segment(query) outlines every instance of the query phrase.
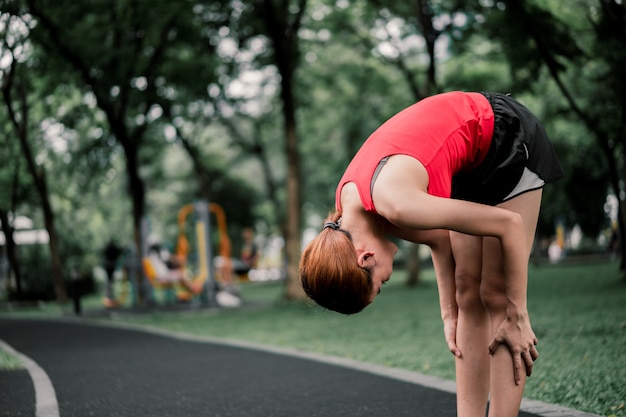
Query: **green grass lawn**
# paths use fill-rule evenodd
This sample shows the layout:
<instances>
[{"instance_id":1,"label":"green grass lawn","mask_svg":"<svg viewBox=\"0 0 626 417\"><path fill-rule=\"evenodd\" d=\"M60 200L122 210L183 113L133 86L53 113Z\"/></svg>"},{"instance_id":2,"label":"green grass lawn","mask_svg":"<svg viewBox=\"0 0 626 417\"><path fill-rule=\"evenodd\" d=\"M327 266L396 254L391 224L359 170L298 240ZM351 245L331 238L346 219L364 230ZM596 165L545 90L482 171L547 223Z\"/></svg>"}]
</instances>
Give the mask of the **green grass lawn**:
<instances>
[{"instance_id":1,"label":"green grass lawn","mask_svg":"<svg viewBox=\"0 0 626 417\"><path fill-rule=\"evenodd\" d=\"M17 357L7 352L0 348L0 370L4 370L17 369L22 367L21 363Z\"/></svg>"},{"instance_id":2,"label":"green grass lawn","mask_svg":"<svg viewBox=\"0 0 626 417\"><path fill-rule=\"evenodd\" d=\"M193 334L234 339L329 354L416 371L454 380L454 361L445 344L439 313L437 291L432 271L426 270L423 274L423 284L413 288L405 288L400 273L386 286L376 302L357 315L345 316L323 310L316 306L281 302L282 286L278 284L243 284L242 289L246 301L261 303L260 307L221 311L217 313L189 312L175 314L160 312L138 315L117 315L115 321L145 325ZM526 397L607 416L626 417L626 284L619 279L616 262L574 265L547 265L531 269L529 284L529 308L534 329L539 339L540 357L535 366L525 392Z\"/></svg>"}]
</instances>

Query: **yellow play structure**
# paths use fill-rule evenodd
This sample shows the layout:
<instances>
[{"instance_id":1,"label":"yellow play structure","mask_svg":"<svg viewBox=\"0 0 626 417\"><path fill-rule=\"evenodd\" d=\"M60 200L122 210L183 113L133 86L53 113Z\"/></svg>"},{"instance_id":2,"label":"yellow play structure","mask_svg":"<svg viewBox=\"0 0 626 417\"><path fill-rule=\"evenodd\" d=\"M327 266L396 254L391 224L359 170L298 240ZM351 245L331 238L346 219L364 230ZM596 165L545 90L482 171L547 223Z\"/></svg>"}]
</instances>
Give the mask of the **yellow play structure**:
<instances>
[{"instance_id":1,"label":"yellow play structure","mask_svg":"<svg viewBox=\"0 0 626 417\"><path fill-rule=\"evenodd\" d=\"M221 206L215 203L197 203L183 206L178 213L178 236L176 250L176 258L182 267L185 278L185 283L159 279L157 271L150 258L144 254L142 261L143 270L146 277L154 289L160 289L175 293L177 299L183 301L191 300L195 295L200 295L207 284L212 285L214 280L224 283L231 283L232 279L231 252L231 243L227 233L227 228L225 212ZM216 221L219 238L219 254L222 261L220 266L216 271L215 277L211 277L211 269L209 257L211 252L209 247L210 239L207 235L209 228L207 224L209 217L198 214L198 210L202 211L208 208L208 212L213 214ZM195 228L195 237L197 260L194 269L189 266L189 256L192 251L186 230L188 216L196 211L194 230Z\"/></svg>"}]
</instances>

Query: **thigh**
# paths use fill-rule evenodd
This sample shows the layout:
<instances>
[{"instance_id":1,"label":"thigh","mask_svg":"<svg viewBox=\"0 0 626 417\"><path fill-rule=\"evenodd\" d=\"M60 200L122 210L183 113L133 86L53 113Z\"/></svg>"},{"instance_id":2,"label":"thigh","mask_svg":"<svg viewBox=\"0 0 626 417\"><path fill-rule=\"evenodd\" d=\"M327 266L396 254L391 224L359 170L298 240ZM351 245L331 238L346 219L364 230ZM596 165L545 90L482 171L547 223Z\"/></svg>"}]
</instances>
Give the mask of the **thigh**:
<instances>
[{"instance_id":1,"label":"thigh","mask_svg":"<svg viewBox=\"0 0 626 417\"><path fill-rule=\"evenodd\" d=\"M522 217L525 228L527 245L527 251L526 256L529 257L531 252L539 214L542 195L542 189L532 190L498 205L500 207L519 213Z\"/></svg>"},{"instance_id":2,"label":"thigh","mask_svg":"<svg viewBox=\"0 0 626 417\"><path fill-rule=\"evenodd\" d=\"M525 229L526 245L526 253L519 255L525 257L526 261L529 259L532 248L541 202L542 190L538 189L520 195L512 199L498 205L498 207L510 210L520 214L522 217ZM482 268L483 284L504 291L504 283L502 265L502 252L499 240L492 237L485 237L483 247Z\"/></svg>"}]
</instances>

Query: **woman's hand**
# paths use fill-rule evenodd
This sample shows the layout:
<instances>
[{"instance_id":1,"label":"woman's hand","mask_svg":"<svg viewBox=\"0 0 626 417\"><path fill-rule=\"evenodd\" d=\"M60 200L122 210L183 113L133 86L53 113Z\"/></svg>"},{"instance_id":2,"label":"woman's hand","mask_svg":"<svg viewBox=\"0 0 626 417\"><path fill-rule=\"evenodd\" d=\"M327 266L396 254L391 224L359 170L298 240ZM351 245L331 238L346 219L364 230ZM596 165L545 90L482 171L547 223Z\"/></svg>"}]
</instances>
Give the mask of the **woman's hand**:
<instances>
[{"instance_id":1,"label":"woman's hand","mask_svg":"<svg viewBox=\"0 0 626 417\"><path fill-rule=\"evenodd\" d=\"M451 353L456 357L461 358L461 352L456 343L457 319L456 315L453 317L448 317L443 319L444 323L444 331L445 339Z\"/></svg>"},{"instance_id":2,"label":"woman's hand","mask_svg":"<svg viewBox=\"0 0 626 417\"><path fill-rule=\"evenodd\" d=\"M435 271L440 301L441 315L444 326L444 331L445 339L451 353L460 358L462 354L456 343L456 338L458 315L458 308L455 297L456 290L455 281L455 264L450 243L450 235L448 230L442 229L425 229L427 230L401 228L388 222L385 227L385 232L391 235L411 242L424 244L428 245L431 249L432 260Z\"/></svg>"},{"instance_id":3,"label":"woman's hand","mask_svg":"<svg viewBox=\"0 0 626 417\"><path fill-rule=\"evenodd\" d=\"M531 375L534 362L539 356L536 346L538 341L531 327L529 317L527 311L508 311L505 319L496 331L494 337L489 346L489 352L493 355L501 344L505 344L509 349L513 359L514 375L515 385L521 384L521 376L524 368L527 376Z\"/></svg>"}]
</instances>

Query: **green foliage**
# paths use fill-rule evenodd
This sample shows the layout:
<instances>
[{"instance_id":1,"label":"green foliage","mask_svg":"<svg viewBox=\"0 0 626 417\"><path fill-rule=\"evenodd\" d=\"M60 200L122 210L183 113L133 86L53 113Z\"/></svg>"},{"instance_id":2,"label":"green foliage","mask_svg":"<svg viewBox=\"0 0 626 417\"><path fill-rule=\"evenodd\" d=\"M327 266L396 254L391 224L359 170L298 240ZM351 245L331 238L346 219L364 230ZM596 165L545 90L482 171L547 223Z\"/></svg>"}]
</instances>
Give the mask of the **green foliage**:
<instances>
[{"instance_id":1,"label":"green foliage","mask_svg":"<svg viewBox=\"0 0 626 417\"><path fill-rule=\"evenodd\" d=\"M471 53L455 55L448 60L443 68L444 84L448 90L477 91L511 92L511 83L509 67L502 54L500 46L487 38L482 34L477 34L465 40L464 44L470 49Z\"/></svg>"},{"instance_id":2,"label":"green foliage","mask_svg":"<svg viewBox=\"0 0 626 417\"><path fill-rule=\"evenodd\" d=\"M346 165L365 139L381 124L395 113L413 102L399 74L378 60L367 56L367 51L360 48L350 50L345 48L344 38L318 41L311 45L309 61L301 79L302 89L306 94L302 99L300 130L302 134L301 153L306 156L303 160L303 172L316 172L304 177L304 201L319 211L326 211L333 207L334 197L334 188Z\"/></svg>"},{"instance_id":3,"label":"green foliage","mask_svg":"<svg viewBox=\"0 0 626 417\"><path fill-rule=\"evenodd\" d=\"M568 224L579 224L586 235L591 236L597 236L604 229L610 226L610 222L605 215L603 207L609 187L607 179L608 174L604 161L604 157L600 152L595 144L589 144L585 146L580 146L574 149L575 156L567 155L565 149L560 154L572 159L568 165L570 171L563 185L571 207L569 213L571 217Z\"/></svg>"},{"instance_id":4,"label":"green foliage","mask_svg":"<svg viewBox=\"0 0 626 417\"><path fill-rule=\"evenodd\" d=\"M533 1L512 1L507 3L492 2L490 6L468 6L484 19L484 24L479 27L489 39L496 39L502 48L502 52L509 63L514 80L518 89L527 89L533 84L546 64L545 60L548 53L556 71L565 71L567 61L575 62L583 54L571 30L571 22L566 22L549 12ZM568 2L565 9L575 7L573 2ZM536 36L541 36L541 44L536 43ZM581 18L580 13L575 16ZM559 10L565 7L561 6Z\"/></svg>"},{"instance_id":5,"label":"green foliage","mask_svg":"<svg viewBox=\"0 0 626 417\"><path fill-rule=\"evenodd\" d=\"M19 254L21 263L20 268L22 275L23 294L19 297L23 300L41 300L48 301L54 299L53 281L49 278L51 273L49 256L44 245L31 245L29 246L20 246ZM8 296L9 301L17 299L18 295L9 291Z\"/></svg>"},{"instance_id":6,"label":"green foliage","mask_svg":"<svg viewBox=\"0 0 626 417\"><path fill-rule=\"evenodd\" d=\"M12 288L8 292L8 301L55 301L55 294L51 277L50 257L45 245L21 245L19 249L20 269L22 276L22 294L17 294ZM64 254L64 258L78 261L67 265L66 274L63 278L63 284L71 296L73 290L77 288L81 295L87 295L95 293L97 289L92 270L89 266L79 262L81 253L85 251L85 248L79 248L79 253L70 255ZM63 239L66 248L71 247L71 243Z\"/></svg>"},{"instance_id":7,"label":"green foliage","mask_svg":"<svg viewBox=\"0 0 626 417\"><path fill-rule=\"evenodd\" d=\"M145 1L83 2L39 0L0 0L3 68L5 75L7 46L16 40L24 41L15 75L27 88L32 146L48 180L64 264L86 271L101 263L100 250L111 237L126 246L133 238L133 217L139 193L146 196L145 210L157 232L170 241L176 235L176 213L180 207L201 197L208 190L211 200L225 207L233 240L242 227L263 223L266 230L277 231L286 217L285 192L286 163L278 71L271 64L274 52L260 2L185 2ZM623 72L626 48L620 48L618 1L603 0L597 8L593 2L558 2L543 0L504 2L446 0L426 3L437 40L436 90L475 90L513 92L541 118L556 146L565 168L567 178L545 189L539 232L550 236L557 218L580 224L591 238L605 225L601 206L610 184L606 152L600 153L599 143L611 144L617 166L623 165ZM304 220L323 215L334 206L334 187L347 162L369 134L394 113L413 103L426 84L428 64L424 27L413 5L398 1L383 3L358 0L343 2L309 0L299 31L299 64L295 77ZM42 228L37 199L4 107L0 112L0 165L0 206L31 216ZM554 72L593 123L587 126L555 82ZM7 12L23 18L23 30L10 36ZM131 174L135 167L145 188L132 188ZM280 22L293 17L294 8L288 13L276 8ZM196 162L182 139L196 151Z\"/></svg>"}]
</instances>

